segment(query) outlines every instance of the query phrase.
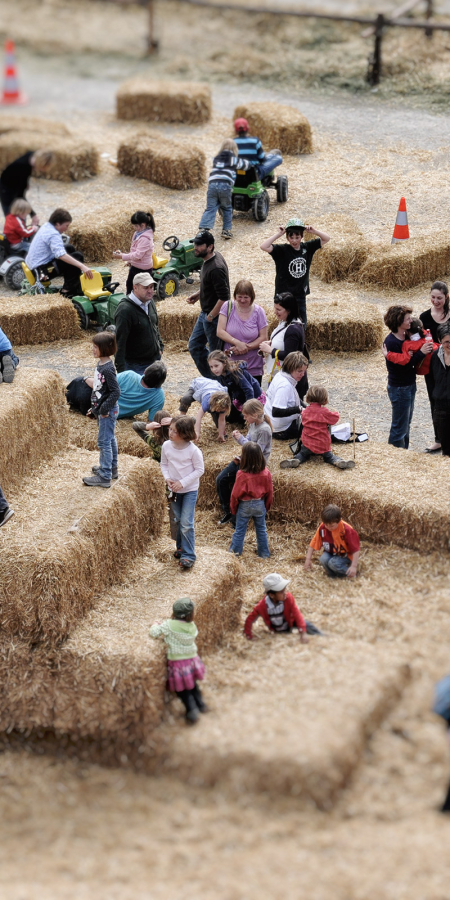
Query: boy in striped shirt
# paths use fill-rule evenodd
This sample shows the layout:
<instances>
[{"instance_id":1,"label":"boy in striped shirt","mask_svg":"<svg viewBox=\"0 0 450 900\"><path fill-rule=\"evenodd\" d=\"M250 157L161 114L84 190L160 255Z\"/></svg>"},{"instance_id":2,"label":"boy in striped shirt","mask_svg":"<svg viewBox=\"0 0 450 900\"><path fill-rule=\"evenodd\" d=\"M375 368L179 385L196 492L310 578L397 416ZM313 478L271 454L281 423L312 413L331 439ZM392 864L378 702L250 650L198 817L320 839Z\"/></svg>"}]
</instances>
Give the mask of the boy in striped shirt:
<instances>
[{"instance_id":1,"label":"boy in striped shirt","mask_svg":"<svg viewBox=\"0 0 450 900\"><path fill-rule=\"evenodd\" d=\"M222 237L229 240L232 236L232 191L236 178L237 169L247 170L251 165L248 161L239 157L237 147L234 141L228 139L223 142L219 154L213 159L213 168L208 177L207 204L199 225L199 230L209 230L214 227L217 211L222 209L223 219Z\"/></svg>"}]
</instances>

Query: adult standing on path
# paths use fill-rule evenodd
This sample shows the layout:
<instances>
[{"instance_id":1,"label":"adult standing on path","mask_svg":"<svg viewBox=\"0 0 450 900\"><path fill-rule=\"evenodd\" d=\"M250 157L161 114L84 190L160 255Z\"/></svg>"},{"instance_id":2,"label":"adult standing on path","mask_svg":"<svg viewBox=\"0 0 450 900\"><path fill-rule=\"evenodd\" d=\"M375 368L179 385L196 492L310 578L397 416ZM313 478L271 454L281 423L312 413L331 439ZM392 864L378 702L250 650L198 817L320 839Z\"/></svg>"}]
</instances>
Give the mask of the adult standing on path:
<instances>
[{"instance_id":1,"label":"adult standing on path","mask_svg":"<svg viewBox=\"0 0 450 900\"><path fill-rule=\"evenodd\" d=\"M433 401L433 422L438 440L442 448L442 456L450 456L450 321L438 327L438 339L441 343L439 349L433 352L430 365L431 394Z\"/></svg>"},{"instance_id":2,"label":"adult standing on path","mask_svg":"<svg viewBox=\"0 0 450 900\"><path fill-rule=\"evenodd\" d=\"M428 329L431 333L434 343L440 343L438 332L439 327L450 321L449 296L449 290L447 284L441 281L436 281L432 284L430 297L431 303L431 308L422 313L420 317L424 329ZM428 393L433 421L434 423L434 401L432 395L432 380L429 372L425 377L425 381ZM440 452L441 445L437 437L435 429L435 439L433 443L430 447L426 448L425 452L430 453Z\"/></svg>"},{"instance_id":3,"label":"adult standing on path","mask_svg":"<svg viewBox=\"0 0 450 900\"><path fill-rule=\"evenodd\" d=\"M266 314L262 307L255 303L255 292L252 282L242 279L235 285L233 302L225 304L221 307L217 329L217 336L225 342L224 350L231 348L238 362L245 361L249 372L261 384L264 365L263 358L257 353L261 342L267 340L268 332L268 326Z\"/></svg>"},{"instance_id":4,"label":"adult standing on path","mask_svg":"<svg viewBox=\"0 0 450 900\"><path fill-rule=\"evenodd\" d=\"M15 199L21 198L26 199L26 193L28 189L30 176L47 172L51 166L54 158L53 152L44 150L38 150L36 151L29 151L9 164L2 172L0 176L0 201L5 216L9 213L11 205ZM30 214L35 217L33 209Z\"/></svg>"},{"instance_id":5,"label":"adult standing on path","mask_svg":"<svg viewBox=\"0 0 450 900\"><path fill-rule=\"evenodd\" d=\"M208 231L203 231L194 238L194 254L204 260L200 273L200 290L187 298L186 303L193 304L200 300L201 310L189 340L188 348L196 366L201 375L207 378L211 378L211 371L207 362L209 353L220 348L220 340L217 336L218 315L222 305L230 300L230 290L228 268L226 261L219 252L215 251L213 235Z\"/></svg>"},{"instance_id":6,"label":"adult standing on path","mask_svg":"<svg viewBox=\"0 0 450 900\"><path fill-rule=\"evenodd\" d=\"M388 308L384 318L384 322L391 332L386 338L382 348L388 372L388 381L387 390L392 408L392 418L388 443L400 448L408 449L411 423L413 413L416 390L416 378L415 365L421 362L426 355L433 350L432 342L423 345L421 350L414 354L407 365L402 365L390 362L387 358L387 352L402 353L402 346L407 334L411 321L412 308L405 306L396 305Z\"/></svg>"},{"instance_id":7,"label":"adult standing on path","mask_svg":"<svg viewBox=\"0 0 450 900\"><path fill-rule=\"evenodd\" d=\"M306 225L301 219L293 218L287 222L286 227L280 225L277 232L260 245L260 249L272 256L276 267L275 293L291 292L296 299L298 306L298 316L306 328L307 322L306 297L309 292L309 275L313 254L331 239L326 233L318 231L312 226ZM317 236L314 240L303 241L304 232ZM274 243L285 234L288 242L281 245Z\"/></svg>"},{"instance_id":8,"label":"adult standing on path","mask_svg":"<svg viewBox=\"0 0 450 900\"><path fill-rule=\"evenodd\" d=\"M153 298L155 281L149 273L139 273L134 276L132 293L119 303L115 315L117 350L115 357L116 368L118 373L130 370L143 376L147 367L160 358L164 348L158 325L158 316Z\"/></svg>"}]
</instances>

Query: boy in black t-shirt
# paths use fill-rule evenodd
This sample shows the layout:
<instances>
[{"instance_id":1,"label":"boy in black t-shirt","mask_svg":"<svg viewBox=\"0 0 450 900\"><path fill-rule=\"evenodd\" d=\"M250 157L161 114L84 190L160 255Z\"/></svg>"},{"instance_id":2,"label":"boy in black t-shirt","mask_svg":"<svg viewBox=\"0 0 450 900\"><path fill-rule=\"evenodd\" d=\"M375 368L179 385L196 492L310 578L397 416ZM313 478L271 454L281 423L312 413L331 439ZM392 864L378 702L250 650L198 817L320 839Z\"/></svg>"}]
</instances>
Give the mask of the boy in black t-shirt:
<instances>
[{"instance_id":1,"label":"boy in black t-shirt","mask_svg":"<svg viewBox=\"0 0 450 900\"><path fill-rule=\"evenodd\" d=\"M315 252L330 240L330 236L307 225L301 219L293 218L288 221L286 227L279 226L277 233L264 241L261 245L261 249L271 255L275 263L276 268L275 293L291 292L297 301L299 316L305 326L307 322L306 305L306 296L309 292L309 274L312 258ZM303 241L304 232L318 236L315 240ZM289 243L278 245L274 244L285 233Z\"/></svg>"}]
</instances>

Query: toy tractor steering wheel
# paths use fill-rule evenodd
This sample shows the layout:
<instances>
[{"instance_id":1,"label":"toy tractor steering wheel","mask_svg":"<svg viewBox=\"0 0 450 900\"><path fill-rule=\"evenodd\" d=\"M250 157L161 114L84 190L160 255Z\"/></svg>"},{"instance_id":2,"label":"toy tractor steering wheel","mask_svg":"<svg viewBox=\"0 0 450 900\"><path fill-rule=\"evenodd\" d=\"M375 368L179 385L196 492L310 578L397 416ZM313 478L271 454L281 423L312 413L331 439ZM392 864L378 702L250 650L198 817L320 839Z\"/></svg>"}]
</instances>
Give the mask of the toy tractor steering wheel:
<instances>
[{"instance_id":1,"label":"toy tractor steering wheel","mask_svg":"<svg viewBox=\"0 0 450 900\"><path fill-rule=\"evenodd\" d=\"M108 282L110 283L104 285L103 290L105 291L109 291L110 293L114 293L115 289L119 286L120 282Z\"/></svg>"},{"instance_id":2,"label":"toy tractor steering wheel","mask_svg":"<svg viewBox=\"0 0 450 900\"><path fill-rule=\"evenodd\" d=\"M165 239L162 245L163 249L167 251L171 251L177 248L180 242L177 236L173 235Z\"/></svg>"}]
</instances>

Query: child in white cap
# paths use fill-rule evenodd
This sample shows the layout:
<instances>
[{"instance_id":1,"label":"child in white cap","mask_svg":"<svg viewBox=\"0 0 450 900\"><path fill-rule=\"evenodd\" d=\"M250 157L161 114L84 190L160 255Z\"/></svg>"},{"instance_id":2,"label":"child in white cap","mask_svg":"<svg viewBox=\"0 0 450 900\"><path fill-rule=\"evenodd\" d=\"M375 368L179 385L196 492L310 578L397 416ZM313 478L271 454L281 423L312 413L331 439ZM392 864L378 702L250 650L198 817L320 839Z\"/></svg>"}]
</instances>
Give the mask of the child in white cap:
<instances>
[{"instance_id":1,"label":"child in white cap","mask_svg":"<svg viewBox=\"0 0 450 900\"><path fill-rule=\"evenodd\" d=\"M294 626L298 627L301 643L308 643L307 630L307 624L294 599L293 595L285 590L290 582L277 573L271 573L262 580L265 591L265 595L256 605L247 618L244 627L244 633L249 640L253 640L252 627L253 623L260 615L270 631L277 633L284 632L291 632ZM312 626L313 632L319 631Z\"/></svg>"}]
</instances>

